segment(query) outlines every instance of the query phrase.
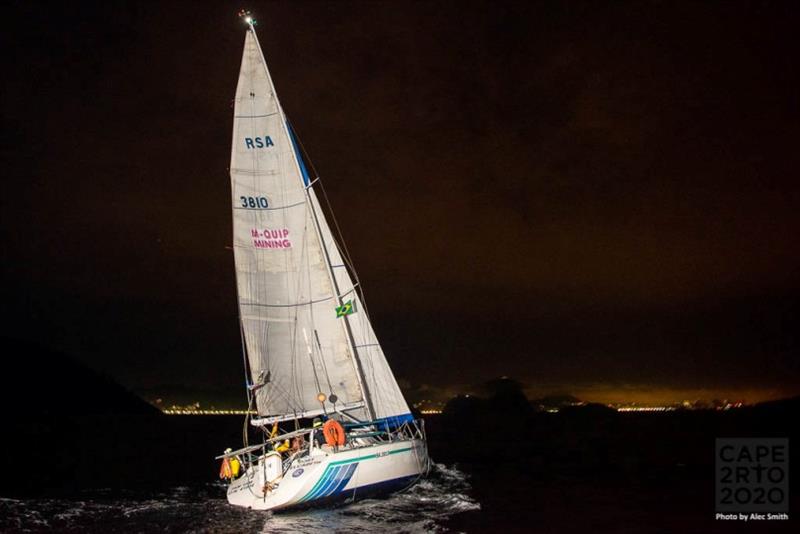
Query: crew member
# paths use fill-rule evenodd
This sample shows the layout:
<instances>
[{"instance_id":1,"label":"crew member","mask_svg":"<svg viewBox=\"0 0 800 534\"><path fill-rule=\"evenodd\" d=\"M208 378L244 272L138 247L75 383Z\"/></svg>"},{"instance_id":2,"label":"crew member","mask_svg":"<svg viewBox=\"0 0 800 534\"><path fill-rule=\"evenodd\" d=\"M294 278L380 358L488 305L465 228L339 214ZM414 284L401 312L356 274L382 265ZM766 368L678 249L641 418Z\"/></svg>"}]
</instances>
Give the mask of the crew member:
<instances>
[{"instance_id":1,"label":"crew member","mask_svg":"<svg viewBox=\"0 0 800 534\"><path fill-rule=\"evenodd\" d=\"M317 417L313 419L312 425L314 432L314 436L313 440L316 447L318 448L325 444L326 440L322 428L323 424L321 419Z\"/></svg>"},{"instance_id":2,"label":"crew member","mask_svg":"<svg viewBox=\"0 0 800 534\"><path fill-rule=\"evenodd\" d=\"M292 443L291 450L292 454L295 454L302 450L305 444L305 439L301 434L292 439Z\"/></svg>"},{"instance_id":3,"label":"crew member","mask_svg":"<svg viewBox=\"0 0 800 534\"><path fill-rule=\"evenodd\" d=\"M239 477L241 468L241 463L238 457L239 456L235 456L230 459L231 479L235 479Z\"/></svg>"}]
</instances>

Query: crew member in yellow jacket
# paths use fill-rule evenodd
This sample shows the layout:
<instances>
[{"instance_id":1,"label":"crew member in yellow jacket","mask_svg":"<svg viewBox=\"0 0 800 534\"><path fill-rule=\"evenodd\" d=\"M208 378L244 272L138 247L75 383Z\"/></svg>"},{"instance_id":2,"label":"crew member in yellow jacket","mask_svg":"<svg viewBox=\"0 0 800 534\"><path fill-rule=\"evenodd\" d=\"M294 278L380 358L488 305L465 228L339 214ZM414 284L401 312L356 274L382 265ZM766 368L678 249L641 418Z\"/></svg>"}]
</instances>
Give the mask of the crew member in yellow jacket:
<instances>
[{"instance_id":1,"label":"crew member in yellow jacket","mask_svg":"<svg viewBox=\"0 0 800 534\"><path fill-rule=\"evenodd\" d=\"M288 450L290 446L289 439L282 441L277 441L273 443L273 449L275 452L282 453ZM270 433L269 438L272 439L276 437L279 431L278 422L274 423Z\"/></svg>"}]
</instances>

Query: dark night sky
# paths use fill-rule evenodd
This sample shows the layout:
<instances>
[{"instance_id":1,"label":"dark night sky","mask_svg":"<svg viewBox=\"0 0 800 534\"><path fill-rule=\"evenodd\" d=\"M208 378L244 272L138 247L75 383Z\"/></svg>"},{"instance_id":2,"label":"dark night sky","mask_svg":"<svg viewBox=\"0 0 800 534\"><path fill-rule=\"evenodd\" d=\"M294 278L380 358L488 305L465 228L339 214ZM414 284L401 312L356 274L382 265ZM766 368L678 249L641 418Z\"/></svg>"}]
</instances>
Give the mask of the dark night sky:
<instances>
[{"instance_id":1,"label":"dark night sky","mask_svg":"<svg viewBox=\"0 0 800 534\"><path fill-rule=\"evenodd\" d=\"M798 56L792 51L800 16L793 2L555 2L539 3L250 3L279 95L324 183L363 283L375 326L397 375L406 383L446 388L510 374L536 391L559 390L633 396L684 390L738 391L750 398L800 393L800 317ZM235 16L240 4L147 2L53 5L17 1L4 7L3 56L2 333L67 351L130 387L235 385L242 381L233 274L228 166L234 94L245 30Z\"/></svg>"}]
</instances>

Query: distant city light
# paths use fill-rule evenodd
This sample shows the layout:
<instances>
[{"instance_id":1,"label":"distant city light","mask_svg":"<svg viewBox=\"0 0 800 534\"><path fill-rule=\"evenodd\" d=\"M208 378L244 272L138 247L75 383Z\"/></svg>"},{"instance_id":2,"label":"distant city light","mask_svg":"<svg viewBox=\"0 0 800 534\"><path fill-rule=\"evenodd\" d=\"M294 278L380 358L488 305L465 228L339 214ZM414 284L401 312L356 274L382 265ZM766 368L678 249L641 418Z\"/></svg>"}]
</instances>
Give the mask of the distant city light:
<instances>
[{"instance_id":1,"label":"distant city light","mask_svg":"<svg viewBox=\"0 0 800 534\"><path fill-rule=\"evenodd\" d=\"M699 401L691 402L687 400L665 405L658 405L640 404L636 402L603 404L608 408L622 413L639 412L670 412L680 410L706 410L725 411L744 407L746 404L740 401L731 402L727 400ZM258 415L255 410L238 409L234 408L219 409L213 406L206 408L201 408L201 403L197 401L182 405L172 404L167 407L162 398L150 399L150 403L167 415ZM443 413L445 409L445 402L431 399L422 399L411 405L423 415L438 415ZM587 402L581 401L566 402L561 405L538 405L538 410L547 413L556 413L565 408L586 406ZM470 394L462 394L461 398L470 398Z\"/></svg>"},{"instance_id":2,"label":"distant city light","mask_svg":"<svg viewBox=\"0 0 800 534\"><path fill-rule=\"evenodd\" d=\"M660 412L673 411L677 408L670 406L628 406L616 408L618 412Z\"/></svg>"},{"instance_id":3,"label":"distant city light","mask_svg":"<svg viewBox=\"0 0 800 534\"><path fill-rule=\"evenodd\" d=\"M211 409L200 409L178 408L171 408L162 410L162 413L169 415L249 415L257 415L257 412L253 411L230 409L225 410Z\"/></svg>"},{"instance_id":4,"label":"distant city light","mask_svg":"<svg viewBox=\"0 0 800 534\"><path fill-rule=\"evenodd\" d=\"M168 407L159 406L162 404L162 399L157 399L155 403L156 407L160 409L163 414L168 415L253 415L257 415L256 411L250 411L243 409L218 409L213 406L206 408L201 408L201 403L198 401L185 405L181 405L173 404Z\"/></svg>"}]
</instances>

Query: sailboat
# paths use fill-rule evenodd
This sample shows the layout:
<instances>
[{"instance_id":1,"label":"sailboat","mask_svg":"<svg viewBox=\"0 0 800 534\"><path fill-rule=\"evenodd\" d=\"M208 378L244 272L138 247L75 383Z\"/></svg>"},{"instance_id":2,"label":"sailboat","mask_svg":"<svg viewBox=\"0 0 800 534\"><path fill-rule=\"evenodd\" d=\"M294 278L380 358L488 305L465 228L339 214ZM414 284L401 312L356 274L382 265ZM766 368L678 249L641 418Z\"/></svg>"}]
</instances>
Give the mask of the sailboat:
<instances>
[{"instance_id":1,"label":"sailboat","mask_svg":"<svg viewBox=\"0 0 800 534\"><path fill-rule=\"evenodd\" d=\"M228 479L227 499L233 505L262 510L283 510L355 500L406 489L428 473L430 467L423 420L414 419L390 368L370 322L360 286L346 250L335 240L317 194L320 184L280 104L256 34L255 21L249 13L239 13L248 25L235 99L230 172L232 192L233 242L240 324L249 407L247 419L261 439L252 445L245 430L243 447L216 457L224 462L222 476Z\"/></svg>"}]
</instances>

